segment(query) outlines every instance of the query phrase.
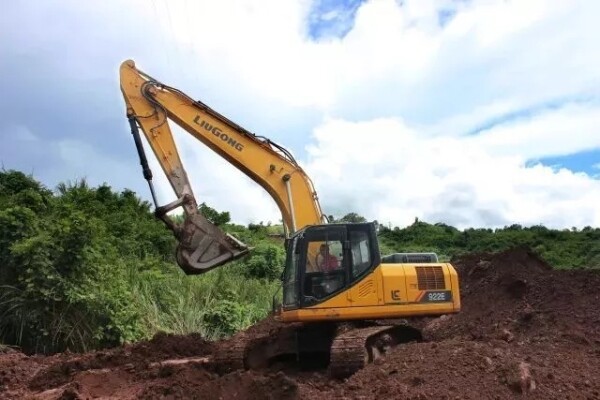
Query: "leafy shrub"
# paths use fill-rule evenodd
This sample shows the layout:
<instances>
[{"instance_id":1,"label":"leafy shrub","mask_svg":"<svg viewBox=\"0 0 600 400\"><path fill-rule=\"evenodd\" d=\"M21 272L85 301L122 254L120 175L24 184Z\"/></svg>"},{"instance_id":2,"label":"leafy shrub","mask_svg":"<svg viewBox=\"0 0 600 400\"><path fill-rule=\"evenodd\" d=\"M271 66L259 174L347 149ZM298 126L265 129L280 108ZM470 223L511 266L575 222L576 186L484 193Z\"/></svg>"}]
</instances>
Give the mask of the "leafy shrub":
<instances>
[{"instance_id":1,"label":"leafy shrub","mask_svg":"<svg viewBox=\"0 0 600 400\"><path fill-rule=\"evenodd\" d=\"M209 331L212 331L214 336L231 335L244 327L245 316L249 311L251 306L243 304L230 300L221 300L212 307L206 310L203 315L203 321Z\"/></svg>"},{"instance_id":2,"label":"leafy shrub","mask_svg":"<svg viewBox=\"0 0 600 400\"><path fill-rule=\"evenodd\" d=\"M218 226L224 225L230 222L231 218L229 212L219 212L215 209L207 205L203 201L198 208L201 213L211 222L215 225Z\"/></svg>"},{"instance_id":3,"label":"leafy shrub","mask_svg":"<svg viewBox=\"0 0 600 400\"><path fill-rule=\"evenodd\" d=\"M130 264L125 261L140 253L156 253L155 245L138 241L140 226L147 229L146 223L155 224L154 231L159 236L168 234L154 220L147 206L128 193L115 194L105 186L93 190L83 182L60 186L58 195L53 195L30 177L28 182L21 173L10 171L0 173L0 201L5 207L0 213L0 285L3 289L0 298L0 339L8 343L20 345L27 351L53 352L66 349L77 350L113 345L137 339L145 335L133 301L131 288L126 285ZM165 244L170 239L156 240L159 248ZM145 218L138 219L141 213Z\"/></svg>"},{"instance_id":4,"label":"leafy shrub","mask_svg":"<svg viewBox=\"0 0 600 400\"><path fill-rule=\"evenodd\" d=\"M279 279L283 270L283 266L285 262L285 251L283 247L284 246L267 243L259 245L253 249L252 253L245 262L245 270L244 272L247 277L262 279L274 280Z\"/></svg>"}]
</instances>

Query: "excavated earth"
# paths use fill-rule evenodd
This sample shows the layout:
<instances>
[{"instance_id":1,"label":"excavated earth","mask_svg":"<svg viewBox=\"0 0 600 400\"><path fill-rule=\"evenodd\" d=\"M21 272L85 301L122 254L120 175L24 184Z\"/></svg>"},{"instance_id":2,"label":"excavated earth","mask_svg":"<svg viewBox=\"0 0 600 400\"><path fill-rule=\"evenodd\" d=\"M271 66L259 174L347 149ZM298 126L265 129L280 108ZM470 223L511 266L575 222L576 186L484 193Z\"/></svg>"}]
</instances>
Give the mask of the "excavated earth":
<instances>
[{"instance_id":1,"label":"excavated earth","mask_svg":"<svg viewBox=\"0 0 600 400\"><path fill-rule=\"evenodd\" d=\"M228 341L210 343L195 335L185 336L158 335L150 341L114 349L83 354L61 354L50 356L27 356L14 350L0 354L0 399L189 399L386 399L507 399L514 398L543 399L600 399L600 272L589 270L556 271L524 247L496 254L472 254L452 260L461 277L462 309L461 314L412 322L422 328L425 341L402 344L346 380L331 380L323 368L304 369L289 362L280 362L260 370L223 372L211 360L213 355L243 337L261 337L285 328L270 317Z\"/></svg>"}]
</instances>

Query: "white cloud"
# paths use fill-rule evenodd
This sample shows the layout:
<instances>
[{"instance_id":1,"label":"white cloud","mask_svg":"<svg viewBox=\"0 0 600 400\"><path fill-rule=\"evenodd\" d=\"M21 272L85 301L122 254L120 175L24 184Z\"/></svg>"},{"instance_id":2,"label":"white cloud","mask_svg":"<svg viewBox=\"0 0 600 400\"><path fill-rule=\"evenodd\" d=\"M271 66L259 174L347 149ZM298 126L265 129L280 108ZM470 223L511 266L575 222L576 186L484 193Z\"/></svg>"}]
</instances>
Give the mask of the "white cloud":
<instances>
[{"instance_id":1,"label":"white cloud","mask_svg":"<svg viewBox=\"0 0 600 400\"><path fill-rule=\"evenodd\" d=\"M38 106L36 96L20 96L21 91L4 96L22 110L34 110L58 125L70 112L99 121L103 131L90 133L110 143L121 143L114 135L128 135L125 119L119 126L111 126L114 109L102 105L121 101L117 84L118 61L133 57L141 69L205 102L244 126L288 145L309 169L327 212L339 214L350 211L398 224L410 222L415 216L462 225L489 226L507 223L545 223L561 226L599 224L598 213L590 205L599 203L598 181L586 175L526 163L532 159L570 154L599 147L600 53L596 50L600 28L596 17L600 12L600 3L591 1L449 0L369 0L357 10L353 28L342 38L311 40L307 30L312 1L244 0L197 2L182 0L154 0L106 1L101 4L63 0L50 5L18 3L6 8L0 28L5 38L0 47L6 53L0 68L15 60L25 61L8 71L24 74L10 79L19 82L41 76L62 84L46 94L56 96L55 109ZM231 212L236 222L279 220L276 207L260 187L194 140L186 136L180 139L182 155L199 200ZM46 148L60 156L62 176L82 175L124 186L139 186L140 176L134 151L126 162L106 155L72 131L67 142L61 137ZM170 188L153 160L161 198L172 199ZM48 140L41 130L30 129L27 121L16 122L26 130L35 132L41 143ZM441 12L452 17L442 26L438 20ZM111 97L106 94L108 84L114 85ZM45 23L59 17L62 24ZM20 143L6 148L24 149ZM320 15L323 22L334 15ZM476 136L465 133L480 129Z\"/></svg>"},{"instance_id":2,"label":"white cloud","mask_svg":"<svg viewBox=\"0 0 600 400\"><path fill-rule=\"evenodd\" d=\"M315 130L315 144L309 148L309 160L306 167L315 181L325 208L338 215L351 210L383 222L403 225L411 223L415 217L432 222L446 222L460 227L475 226L500 226L513 223L528 225L541 223L552 227L600 225L600 212L597 206L600 196L600 182L586 175L563 169L557 171L541 165L525 166L526 159L518 153L510 154L492 141L475 141L470 137L443 137L425 138L398 119L380 119L374 121L355 123L332 119ZM519 131L521 127L515 126L514 131Z\"/></svg>"},{"instance_id":3,"label":"white cloud","mask_svg":"<svg viewBox=\"0 0 600 400\"><path fill-rule=\"evenodd\" d=\"M461 37L470 33L474 35L481 47L490 47L497 43L530 27L552 12L559 12L562 7L561 5L550 7L549 3L542 0L518 1L497 2L479 2L476 6L461 13L457 17L449 26L448 31L449 35Z\"/></svg>"},{"instance_id":4,"label":"white cloud","mask_svg":"<svg viewBox=\"0 0 600 400\"><path fill-rule=\"evenodd\" d=\"M532 159L552 156L572 154L590 149L600 148L600 105L580 104L569 104L557 110L547 110L536 115L501 124L471 137L470 141L496 155L518 155L525 159Z\"/></svg>"},{"instance_id":5,"label":"white cloud","mask_svg":"<svg viewBox=\"0 0 600 400\"><path fill-rule=\"evenodd\" d=\"M312 107L322 112L326 121L315 127L305 163L314 180L325 210L337 214L353 211L396 224L407 224L417 216L426 220L447 222L460 226L499 226L510 223L562 226L600 224L600 216L593 205L600 200L599 182L586 175L526 163L530 159L570 154L600 146L600 109L593 103L575 103L552 108L542 106L562 98L600 95L600 73L589 65L600 66L600 60L589 39L598 31L592 15L598 6L587 2L558 3L545 1L477 1L466 3L439 1L406 1L402 7L393 0L368 1L358 9L354 26L343 39L308 40L303 23L309 11L309 4L273 1L260 5L231 0L210 7L210 18L194 29L195 41L183 23L172 22L178 38L197 52L199 62L219 81L246 97L255 92L259 98L273 99L293 107ZM251 194L253 206L235 214L241 217L268 219L273 208L266 207L264 194L232 168L221 181L202 162L193 169L206 171L206 197L213 193L229 209L240 209L230 196L239 189ZM455 16L443 27L438 24L438 12L450 8ZM502 117L531 107L536 113L503 122ZM496 119L498 123L470 137L463 134ZM207 15L207 6L197 3L191 15ZM257 114L269 112L256 103ZM227 16L228 30L220 24Z\"/></svg>"}]
</instances>

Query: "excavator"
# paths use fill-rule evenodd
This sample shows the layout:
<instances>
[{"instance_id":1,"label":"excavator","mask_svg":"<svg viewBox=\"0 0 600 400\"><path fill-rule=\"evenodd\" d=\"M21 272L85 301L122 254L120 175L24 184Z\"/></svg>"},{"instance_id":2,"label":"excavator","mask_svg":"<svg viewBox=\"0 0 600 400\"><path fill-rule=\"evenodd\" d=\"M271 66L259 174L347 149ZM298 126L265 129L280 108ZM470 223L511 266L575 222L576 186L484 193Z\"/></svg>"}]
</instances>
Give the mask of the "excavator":
<instances>
[{"instance_id":1,"label":"excavator","mask_svg":"<svg viewBox=\"0 0 600 400\"><path fill-rule=\"evenodd\" d=\"M171 131L170 123L175 123L249 177L269 193L281 212L285 235L286 260L281 280L282 299L274 308L276 320L291 329L282 329L276 335L252 341L237 341L217 356L228 369L251 368L276 360L291 358L301 361L324 357L332 376L347 377L400 343L421 339L421 332L407 322L409 318L438 316L460 312L459 280L455 268L449 263L440 263L434 253L396 253L382 257L379 250L375 223L330 223L322 211L313 182L290 152L268 138L251 133L203 103L139 70L131 59L120 65L120 85L126 107L126 114L145 178L148 182L157 215L177 238L176 260L181 269L188 275L202 274L248 254L252 249L233 236L224 232L201 213ZM163 206L158 205L150 169L140 134L140 128L174 191L177 199ZM168 215L175 209L184 211L178 219Z\"/></svg>"}]
</instances>

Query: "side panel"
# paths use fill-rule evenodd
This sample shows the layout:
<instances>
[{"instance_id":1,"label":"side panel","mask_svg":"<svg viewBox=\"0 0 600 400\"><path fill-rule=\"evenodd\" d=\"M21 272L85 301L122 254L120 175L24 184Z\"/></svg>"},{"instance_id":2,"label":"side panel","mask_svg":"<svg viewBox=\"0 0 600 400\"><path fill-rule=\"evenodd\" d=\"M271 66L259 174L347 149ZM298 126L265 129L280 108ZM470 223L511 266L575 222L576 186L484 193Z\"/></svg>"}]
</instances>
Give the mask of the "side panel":
<instances>
[{"instance_id":1,"label":"side panel","mask_svg":"<svg viewBox=\"0 0 600 400\"><path fill-rule=\"evenodd\" d=\"M317 305L296 310L284 311L280 316L281 320L289 322L300 321L312 321L401 318L415 316L433 316L460 312L460 297L458 283L458 277L453 267L449 264L437 264L433 266L442 267L443 275L443 282L447 282L444 289L426 290L419 290L419 281L415 265L401 264L382 264L357 284L322 303ZM449 293L449 301L438 293ZM376 287L377 293L372 293L371 287ZM364 296L360 296L361 286ZM369 283L373 278L373 284Z\"/></svg>"},{"instance_id":2,"label":"side panel","mask_svg":"<svg viewBox=\"0 0 600 400\"><path fill-rule=\"evenodd\" d=\"M458 286L452 284L458 282L455 270L450 264L420 264L414 265L404 264L400 264L405 271L406 281L406 288L408 301L412 303L447 303L456 306L454 300L459 298ZM398 263L390 267L399 267ZM458 308L460 308L460 303L458 303Z\"/></svg>"},{"instance_id":3,"label":"side panel","mask_svg":"<svg viewBox=\"0 0 600 400\"><path fill-rule=\"evenodd\" d=\"M449 276L451 280L451 288L453 295L453 301L454 309L458 312L461 308L461 303L460 292L459 279L458 274L452 265L448 264Z\"/></svg>"},{"instance_id":4,"label":"side panel","mask_svg":"<svg viewBox=\"0 0 600 400\"><path fill-rule=\"evenodd\" d=\"M380 269L377 269L366 276L358 283L350 288L349 293L349 297L351 302L351 306L356 307L372 306L373 305L383 304L383 294L380 288L380 284L381 278Z\"/></svg>"},{"instance_id":5,"label":"side panel","mask_svg":"<svg viewBox=\"0 0 600 400\"><path fill-rule=\"evenodd\" d=\"M380 268L383 279L383 295L385 304L407 303L409 299L407 295L406 284L406 279L405 268L395 265L390 266L383 264Z\"/></svg>"}]
</instances>

